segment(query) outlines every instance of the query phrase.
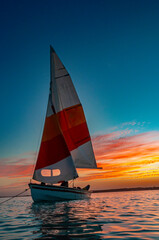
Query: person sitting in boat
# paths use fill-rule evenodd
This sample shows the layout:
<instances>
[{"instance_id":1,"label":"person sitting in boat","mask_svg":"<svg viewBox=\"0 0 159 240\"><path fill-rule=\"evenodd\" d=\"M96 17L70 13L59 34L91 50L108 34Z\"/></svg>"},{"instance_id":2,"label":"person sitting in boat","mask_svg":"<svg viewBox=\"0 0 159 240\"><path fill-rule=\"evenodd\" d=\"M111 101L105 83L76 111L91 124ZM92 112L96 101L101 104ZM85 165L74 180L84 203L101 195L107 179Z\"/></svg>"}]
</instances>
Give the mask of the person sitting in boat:
<instances>
[{"instance_id":1,"label":"person sitting in boat","mask_svg":"<svg viewBox=\"0 0 159 240\"><path fill-rule=\"evenodd\" d=\"M66 187L68 187L68 181L63 181L61 184L61 186Z\"/></svg>"},{"instance_id":2,"label":"person sitting in boat","mask_svg":"<svg viewBox=\"0 0 159 240\"><path fill-rule=\"evenodd\" d=\"M90 185L87 185L87 186L83 188L83 190L87 190L87 192L90 188Z\"/></svg>"},{"instance_id":3,"label":"person sitting in boat","mask_svg":"<svg viewBox=\"0 0 159 240\"><path fill-rule=\"evenodd\" d=\"M41 185L44 186L46 184L43 182L41 182Z\"/></svg>"}]
</instances>

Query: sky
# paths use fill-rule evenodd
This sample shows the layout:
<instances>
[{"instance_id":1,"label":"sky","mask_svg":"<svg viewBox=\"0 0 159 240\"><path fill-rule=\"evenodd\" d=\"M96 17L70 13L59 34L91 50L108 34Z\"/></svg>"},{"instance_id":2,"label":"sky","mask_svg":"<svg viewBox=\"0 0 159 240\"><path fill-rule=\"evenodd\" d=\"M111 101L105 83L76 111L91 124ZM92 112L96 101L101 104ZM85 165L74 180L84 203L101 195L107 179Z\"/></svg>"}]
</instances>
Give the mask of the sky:
<instances>
[{"instance_id":1,"label":"sky","mask_svg":"<svg viewBox=\"0 0 159 240\"><path fill-rule=\"evenodd\" d=\"M1 85L0 98L0 108L1 112L0 123L0 195L12 195L24 189L32 175L41 138L45 116L49 90L50 72L49 46L52 45L70 74L83 106L92 139L93 146L98 166L102 166L104 170L79 170L80 177L76 182L82 186L87 182L91 184L92 189L101 189L142 186L159 186L159 113L158 109L159 95L159 27L159 2L155 0L136 0L132 1L122 0L79 0L33 0L9 0L5 1L0 0L0 81Z\"/></svg>"}]
</instances>

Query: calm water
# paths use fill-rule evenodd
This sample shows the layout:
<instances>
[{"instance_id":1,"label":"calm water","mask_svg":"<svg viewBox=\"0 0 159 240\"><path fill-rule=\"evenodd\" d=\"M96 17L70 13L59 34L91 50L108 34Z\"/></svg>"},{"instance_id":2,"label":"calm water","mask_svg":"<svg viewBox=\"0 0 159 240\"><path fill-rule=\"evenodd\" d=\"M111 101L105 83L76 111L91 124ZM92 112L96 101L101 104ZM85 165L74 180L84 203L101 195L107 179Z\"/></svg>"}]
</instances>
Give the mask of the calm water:
<instances>
[{"instance_id":1,"label":"calm water","mask_svg":"<svg viewBox=\"0 0 159 240\"><path fill-rule=\"evenodd\" d=\"M25 239L72 239L99 239L137 239L159 239L159 191L139 191L137 192L125 192L107 193L93 194L91 199L87 200L64 202L60 202L52 204L34 204L30 197L24 197L16 198L10 201L0 205L0 239L3 240L12 239L16 240ZM1 202L5 199L0 199Z\"/></svg>"}]
</instances>

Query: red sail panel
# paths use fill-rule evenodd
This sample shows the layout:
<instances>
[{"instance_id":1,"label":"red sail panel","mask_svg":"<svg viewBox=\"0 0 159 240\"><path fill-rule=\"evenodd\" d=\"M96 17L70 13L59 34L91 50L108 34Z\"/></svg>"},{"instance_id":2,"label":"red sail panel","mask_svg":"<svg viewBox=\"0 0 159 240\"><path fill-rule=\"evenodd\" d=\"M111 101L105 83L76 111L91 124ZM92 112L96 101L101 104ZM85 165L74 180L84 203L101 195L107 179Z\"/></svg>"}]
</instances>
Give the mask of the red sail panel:
<instances>
[{"instance_id":1,"label":"red sail panel","mask_svg":"<svg viewBox=\"0 0 159 240\"><path fill-rule=\"evenodd\" d=\"M79 103L78 105L64 109L64 110L59 112L58 115L60 126L62 130L65 140L70 151L71 151L82 145L87 142L90 141L90 137L84 114L82 107Z\"/></svg>"},{"instance_id":2,"label":"red sail panel","mask_svg":"<svg viewBox=\"0 0 159 240\"><path fill-rule=\"evenodd\" d=\"M36 170L53 164L56 163L61 160L68 157L70 154L64 139L59 128L56 115L52 115L48 117L46 117L43 135L40 148L38 157L35 169Z\"/></svg>"}]
</instances>

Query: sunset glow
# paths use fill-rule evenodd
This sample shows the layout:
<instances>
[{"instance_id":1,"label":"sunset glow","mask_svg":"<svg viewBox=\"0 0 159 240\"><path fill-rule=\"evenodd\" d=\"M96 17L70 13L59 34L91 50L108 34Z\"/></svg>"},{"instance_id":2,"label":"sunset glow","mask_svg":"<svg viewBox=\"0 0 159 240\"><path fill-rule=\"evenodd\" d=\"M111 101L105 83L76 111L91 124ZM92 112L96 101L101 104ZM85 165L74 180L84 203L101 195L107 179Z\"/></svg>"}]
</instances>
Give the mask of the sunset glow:
<instances>
[{"instance_id":1,"label":"sunset glow","mask_svg":"<svg viewBox=\"0 0 159 240\"><path fill-rule=\"evenodd\" d=\"M104 189L124 187L149 186L159 186L158 182L159 178L159 132L155 131L135 135L131 136L127 135L124 137L119 137L123 135L118 131L112 133L95 136L92 138L93 146L98 166L103 168L98 170L80 169L78 170L80 178L76 180L77 184L85 185L86 182L90 183L94 189ZM26 153L22 156L6 159L1 159L0 163L1 194L17 191L24 188L32 177L34 167L33 163L36 157L36 153Z\"/></svg>"},{"instance_id":2,"label":"sunset glow","mask_svg":"<svg viewBox=\"0 0 159 240\"><path fill-rule=\"evenodd\" d=\"M83 176L83 181L101 180L100 183L101 188L116 188L122 187L153 186L159 186L158 182L159 176L159 132L148 132L141 134L119 138L115 137L117 133L114 133L105 135L101 135L93 138L93 143L95 154L97 161L99 167L102 167L102 170L94 171L89 171L81 173ZM108 185L109 181L111 181L111 185ZM116 183L112 187L112 182Z\"/></svg>"}]
</instances>

